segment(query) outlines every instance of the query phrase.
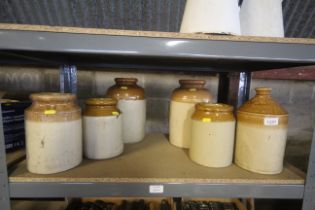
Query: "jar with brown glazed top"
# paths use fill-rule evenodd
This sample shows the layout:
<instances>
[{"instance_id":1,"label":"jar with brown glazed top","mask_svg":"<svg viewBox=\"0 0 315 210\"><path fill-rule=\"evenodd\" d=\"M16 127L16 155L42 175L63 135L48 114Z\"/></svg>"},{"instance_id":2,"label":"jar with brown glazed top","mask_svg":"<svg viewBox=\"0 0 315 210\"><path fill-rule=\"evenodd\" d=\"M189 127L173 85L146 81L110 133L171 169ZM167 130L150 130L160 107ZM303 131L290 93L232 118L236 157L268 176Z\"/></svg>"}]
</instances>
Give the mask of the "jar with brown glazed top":
<instances>
[{"instance_id":1,"label":"jar with brown glazed top","mask_svg":"<svg viewBox=\"0 0 315 210\"><path fill-rule=\"evenodd\" d=\"M123 139L124 143L135 143L140 141L144 139L145 134L146 112L146 102L144 89L137 85L137 78L115 78L116 84L109 88L106 95L117 100L119 109L122 113L122 131Z\"/></svg>"},{"instance_id":2,"label":"jar with brown glazed top","mask_svg":"<svg viewBox=\"0 0 315 210\"><path fill-rule=\"evenodd\" d=\"M228 166L232 163L234 146L235 124L235 119L233 113L233 107L229 105L223 104L197 103L196 109L192 117L192 124L191 133L192 131L191 143L189 151L189 157L195 162L201 165L212 167L224 167Z\"/></svg>"},{"instance_id":3,"label":"jar with brown glazed top","mask_svg":"<svg viewBox=\"0 0 315 210\"><path fill-rule=\"evenodd\" d=\"M26 141L27 167L30 172L41 174L48 174L55 173L67 170L76 166L82 161L82 132L81 109L75 104L76 97L74 94L64 93L37 93L31 95L32 105L25 110L25 123Z\"/></svg>"},{"instance_id":4,"label":"jar with brown glazed top","mask_svg":"<svg viewBox=\"0 0 315 210\"><path fill-rule=\"evenodd\" d=\"M237 125L236 146L235 163L241 167L250 171L265 174L276 174L281 172L283 168L283 162L287 136L288 114L279 104L272 99L271 95L271 88L256 88L256 96L241 106L237 112Z\"/></svg>"},{"instance_id":5,"label":"jar with brown glazed top","mask_svg":"<svg viewBox=\"0 0 315 210\"><path fill-rule=\"evenodd\" d=\"M170 126L169 130L170 134L170 143L178 147L185 148L189 148L191 139L191 117L194 111L195 104L202 102L211 102L212 98L211 94L208 90L204 88L205 82L204 80L179 80L180 87L174 90L171 97L170 110L170 123L169 121Z\"/></svg>"},{"instance_id":6,"label":"jar with brown glazed top","mask_svg":"<svg viewBox=\"0 0 315 210\"><path fill-rule=\"evenodd\" d=\"M117 101L111 98L91 98L85 101L86 107L83 113L83 122L84 144L84 153L87 158L94 159L104 159L114 157L122 153L123 151L122 128L122 116L120 112L116 107Z\"/></svg>"}]
</instances>

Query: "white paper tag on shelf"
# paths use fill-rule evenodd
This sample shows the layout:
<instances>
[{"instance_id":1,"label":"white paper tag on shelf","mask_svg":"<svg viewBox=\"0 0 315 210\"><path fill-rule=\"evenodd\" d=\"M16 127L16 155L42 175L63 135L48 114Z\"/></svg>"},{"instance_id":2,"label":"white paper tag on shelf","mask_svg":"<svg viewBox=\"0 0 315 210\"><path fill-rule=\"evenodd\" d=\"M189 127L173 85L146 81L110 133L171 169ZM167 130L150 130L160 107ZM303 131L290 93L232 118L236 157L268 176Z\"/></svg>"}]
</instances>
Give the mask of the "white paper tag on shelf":
<instances>
[{"instance_id":1,"label":"white paper tag on shelf","mask_svg":"<svg viewBox=\"0 0 315 210\"><path fill-rule=\"evenodd\" d=\"M275 126L279 124L279 118L277 117L265 117L264 120L264 125L269 126Z\"/></svg>"},{"instance_id":2,"label":"white paper tag on shelf","mask_svg":"<svg viewBox=\"0 0 315 210\"><path fill-rule=\"evenodd\" d=\"M149 188L149 192L153 194L159 194L164 193L164 186L162 185L150 185Z\"/></svg>"}]
</instances>

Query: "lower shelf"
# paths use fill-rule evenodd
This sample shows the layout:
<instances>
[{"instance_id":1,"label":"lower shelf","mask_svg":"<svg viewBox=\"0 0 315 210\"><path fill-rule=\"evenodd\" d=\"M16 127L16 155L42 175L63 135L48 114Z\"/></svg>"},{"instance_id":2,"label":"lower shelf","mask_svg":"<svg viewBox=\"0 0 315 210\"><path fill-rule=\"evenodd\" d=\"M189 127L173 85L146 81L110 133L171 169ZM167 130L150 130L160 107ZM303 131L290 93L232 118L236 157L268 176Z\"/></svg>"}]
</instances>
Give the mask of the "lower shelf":
<instances>
[{"instance_id":1,"label":"lower shelf","mask_svg":"<svg viewBox=\"0 0 315 210\"><path fill-rule=\"evenodd\" d=\"M126 145L123 155L113 159L96 161L90 160L85 160L76 168L60 173L48 175L38 175L27 172L25 161L21 162L9 175L11 197L54 197L69 196L73 197L110 196L169 196L220 197L246 197L269 198L302 198L304 189L305 174L290 165L286 165L282 173L277 175L261 175L244 170L234 165L224 168L217 169L200 166L192 162L187 155L187 151L175 147L169 144L166 137L162 134L150 134L140 143Z\"/></svg>"},{"instance_id":2,"label":"lower shelf","mask_svg":"<svg viewBox=\"0 0 315 210\"><path fill-rule=\"evenodd\" d=\"M66 205L65 201L33 201L17 200L15 201L11 201L11 209L14 210L22 210L20 209L27 210L44 210L42 209L49 210L65 210L67 205Z\"/></svg>"}]
</instances>

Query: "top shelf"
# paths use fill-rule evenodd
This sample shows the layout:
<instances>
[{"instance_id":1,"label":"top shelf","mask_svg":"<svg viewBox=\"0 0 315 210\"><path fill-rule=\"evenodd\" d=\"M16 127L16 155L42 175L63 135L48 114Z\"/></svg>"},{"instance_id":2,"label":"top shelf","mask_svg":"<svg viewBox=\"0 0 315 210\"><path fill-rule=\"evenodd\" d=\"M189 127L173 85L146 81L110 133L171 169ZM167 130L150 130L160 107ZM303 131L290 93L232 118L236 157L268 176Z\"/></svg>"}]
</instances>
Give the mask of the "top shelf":
<instances>
[{"instance_id":1,"label":"top shelf","mask_svg":"<svg viewBox=\"0 0 315 210\"><path fill-rule=\"evenodd\" d=\"M217 36L201 34L187 34L163 32L129 31L82 28L59 27L27 25L0 24L0 47L1 63L48 65L57 65L69 63L81 66L97 67L154 69L158 70L219 71L253 71L315 64L315 39L270 38L235 36Z\"/></svg>"}]
</instances>

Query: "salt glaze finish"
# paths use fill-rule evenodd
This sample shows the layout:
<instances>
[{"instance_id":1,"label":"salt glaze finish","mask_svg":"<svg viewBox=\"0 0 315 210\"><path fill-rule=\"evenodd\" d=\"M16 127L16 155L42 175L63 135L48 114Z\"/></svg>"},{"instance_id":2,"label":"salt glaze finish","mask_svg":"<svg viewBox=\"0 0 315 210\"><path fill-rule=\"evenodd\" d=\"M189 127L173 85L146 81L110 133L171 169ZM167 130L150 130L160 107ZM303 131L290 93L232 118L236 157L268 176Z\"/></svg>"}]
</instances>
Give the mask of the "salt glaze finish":
<instances>
[{"instance_id":1,"label":"salt glaze finish","mask_svg":"<svg viewBox=\"0 0 315 210\"><path fill-rule=\"evenodd\" d=\"M103 159L115 157L123 152L122 127L122 119L120 111L116 108L117 100L110 98L91 98L85 101L86 107L83 113L84 142L84 154L87 158L94 159Z\"/></svg>"},{"instance_id":2,"label":"salt glaze finish","mask_svg":"<svg viewBox=\"0 0 315 210\"><path fill-rule=\"evenodd\" d=\"M192 136L191 143L189 151L189 157L195 162L201 165L212 167L226 167L231 165L233 157L234 142L235 130L235 119L233 113L233 107L229 105L223 104L199 103L196 105L196 109L192 117Z\"/></svg>"},{"instance_id":3,"label":"salt glaze finish","mask_svg":"<svg viewBox=\"0 0 315 210\"><path fill-rule=\"evenodd\" d=\"M235 163L241 167L250 171L263 174L277 174L281 172L283 168L283 161L286 143L288 119L288 114L285 109L280 106L277 102L272 99L271 94L271 88L261 87L263 88L256 88L256 96L251 99L242 106L241 106L237 112L237 129L236 142Z\"/></svg>"},{"instance_id":4,"label":"salt glaze finish","mask_svg":"<svg viewBox=\"0 0 315 210\"><path fill-rule=\"evenodd\" d=\"M122 113L122 119L123 139L124 143L135 143L139 142L144 139L145 134L146 116L146 104L145 93L144 89L137 85L137 78L115 78L116 84L109 88L106 95L117 100L118 102L118 107Z\"/></svg>"},{"instance_id":5,"label":"salt glaze finish","mask_svg":"<svg viewBox=\"0 0 315 210\"><path fill-rule=\"evenodd\" d=\"M170 143L175 146L182 148L189 148L191 140L191 117L195 109L195 104L202 102L211 102L212 96L208 90L204 88L205 82L204 80L179 80L180 87L174 90L171 97L170 112Z\"/></svg>"},{"instance_id":6,"label":"salt glaze finish","mask_svg":"<svg viewBox=\"0 0 315 210\"><path fill-rule=\"evenodd\" d=\"M32 105L25 110L25 123L26 143L27 167L30 172L41 174L49 174L56 173L70 169L78 165L82 160L82 130L81 109L75 104L76 96L68 93L37 93L31 95Z\"/></svg>"}]
</instances>

